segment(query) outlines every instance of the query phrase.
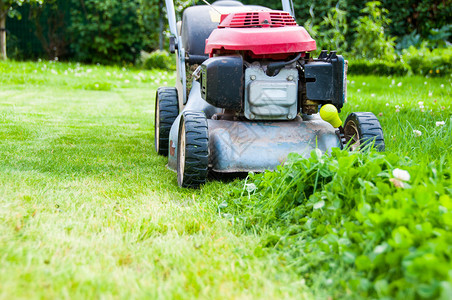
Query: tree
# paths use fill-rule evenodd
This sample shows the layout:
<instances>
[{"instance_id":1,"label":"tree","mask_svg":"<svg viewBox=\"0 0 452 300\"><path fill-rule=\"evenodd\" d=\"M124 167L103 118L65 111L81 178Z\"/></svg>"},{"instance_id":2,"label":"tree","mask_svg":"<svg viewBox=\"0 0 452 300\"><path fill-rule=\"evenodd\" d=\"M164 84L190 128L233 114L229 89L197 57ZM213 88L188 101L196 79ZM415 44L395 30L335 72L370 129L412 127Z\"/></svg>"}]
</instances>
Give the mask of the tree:
<instances>
[{"instance_id":1,"label":"tree","mask_svg":"<svg viewBox=\"0 0 452 300\"><path fill-rule=\"evenodd\" d=\"M13 7L16 6L20 6L24 3L37 3L42 4L44 0L0 0L0 60L7 60L6 45L6 19L8 15L14 16L14 12Z\"/></svg>"}]
</instances>

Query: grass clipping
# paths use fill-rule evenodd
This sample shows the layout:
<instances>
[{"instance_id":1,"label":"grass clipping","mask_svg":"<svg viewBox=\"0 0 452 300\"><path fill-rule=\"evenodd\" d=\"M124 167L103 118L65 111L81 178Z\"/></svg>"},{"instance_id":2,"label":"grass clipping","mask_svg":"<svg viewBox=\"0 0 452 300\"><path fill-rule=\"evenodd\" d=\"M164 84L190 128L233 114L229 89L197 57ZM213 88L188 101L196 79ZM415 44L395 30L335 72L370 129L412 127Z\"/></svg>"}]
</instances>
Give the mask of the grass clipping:
<instances>
[{"instance_id":1,"label":"grass clipping","mask_svg":"<svg viewBox=\"0 0 452 300\"><path fill-rule=\"evenodd\" d=\"M323 291L338 298L345 295L399 298L447 298L452 292L452 266L451 262L452 244L452 210L451 167L439 162L422 166L413 164L392 154L350 152L334 149L330 155L323 155L318 151L313 151L309 160L296 155L290 155L285 165L272 172L253 174L230 194L228 200L221 204L219 208L223 215L238 225L263 234L262 245L254 252L274 255L284 264L300 273L314 290Z\"/></svg>"}]
</instances>

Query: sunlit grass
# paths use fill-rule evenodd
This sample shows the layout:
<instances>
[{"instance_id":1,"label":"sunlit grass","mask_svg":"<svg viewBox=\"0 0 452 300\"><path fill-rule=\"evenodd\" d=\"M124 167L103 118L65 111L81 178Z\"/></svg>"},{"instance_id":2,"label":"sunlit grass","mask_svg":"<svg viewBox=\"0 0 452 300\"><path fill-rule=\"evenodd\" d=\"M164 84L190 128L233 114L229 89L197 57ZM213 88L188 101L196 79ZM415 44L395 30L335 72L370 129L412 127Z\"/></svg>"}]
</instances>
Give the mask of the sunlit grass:
<instances>
[{"instance_id":1,"label":"sunlit grass","mask_svg":"<svg viewBox=\"0 0 452 300\"><path fill-rule=\"evenodd\" d=\"M51 62L28 63L2 62L0 66L0 266L0 298L150 298L298 298L308 292L293 272L283 270L278 261L253 256L258 236L235 233L228 222L218 216L216 206L228 184L212 181L200 191L178 189L174 172L165 169L166 159L155 154L153 147L153 117L155 89L159 86L173 84L175 76L171 73Z\"/></svg>"},{"instance_id":2,"label":"sunlit grass","mask_svg":"<svg viewBox=\"0 0 452 300\"><path fill-rule=\"evenodd\" d=\"M175 174L165 168L166 159L155 154L153 147L153 120L155 91L159 86L174 85L175 73L41 61L34 63L0 62L0 297L6 299L13 297L28 298L218 298L313 298L303 280L270 251L261 251L260 237L237 229L219 215L218 206L234 183L210 182L200 190L184 190L177 187ZM393 78L361 76L349 78L349 100L341 114L343 120L350 111L372 111L378 116L383 127L388 151L421 162L436 160L443 156L449 159L452 142L451 131L451 78L427 78L419 77ZM422 131L419 137L412 130Z\"/></svg>"},{"instance_id":3,"label":"sunlit grass","mask_svg":"<svg viewBox=\"0 0 452 300\"><path fill-rule=\"evenodd\" d=\"M436 160L443 156L451 157L452 143L452 112L451 108L452 102L452 82L451 77L442 78L408 77L394 77L355 76L350 78L348 86L349 100L341 114L344 120L349 111L372 111L378 118L383 128L387 152L392 152L402 156L407 156L414 161L422 162ZM421 135L417 134L413 131L420 131Z\"/></svg>"}]
</instances>

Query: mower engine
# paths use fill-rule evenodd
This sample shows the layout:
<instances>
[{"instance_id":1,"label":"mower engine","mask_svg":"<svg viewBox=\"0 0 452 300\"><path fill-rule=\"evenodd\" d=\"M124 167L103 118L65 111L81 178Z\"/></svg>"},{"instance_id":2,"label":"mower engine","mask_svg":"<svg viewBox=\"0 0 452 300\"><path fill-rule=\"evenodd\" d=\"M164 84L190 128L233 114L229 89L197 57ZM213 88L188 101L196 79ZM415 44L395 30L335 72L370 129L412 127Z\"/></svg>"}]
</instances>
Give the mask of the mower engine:
<instances>
[{"instance_id":1,"label":"mower engine","mask_svg":"<svg viewBox=\"0 0 452 300\"><path fill-rule=\"evenodd\" d=\"M249 120L294 120L300 112L308 115L317 113L319 105L332 104L340 111L346 99L346 77L347 65L343 57L333 52L322 51L317 59L310 58L310 52L316 49L316 43L303 27L297 25L292 16L288 12L267 10L260 11L239 12L221 16L219 27L213 31L206 42L206 52L211 57L202 63L200 78L202 98L213 106L225 109L225 113L233 113L235 118L245 118Z\"/></svg>"}]
</instances>

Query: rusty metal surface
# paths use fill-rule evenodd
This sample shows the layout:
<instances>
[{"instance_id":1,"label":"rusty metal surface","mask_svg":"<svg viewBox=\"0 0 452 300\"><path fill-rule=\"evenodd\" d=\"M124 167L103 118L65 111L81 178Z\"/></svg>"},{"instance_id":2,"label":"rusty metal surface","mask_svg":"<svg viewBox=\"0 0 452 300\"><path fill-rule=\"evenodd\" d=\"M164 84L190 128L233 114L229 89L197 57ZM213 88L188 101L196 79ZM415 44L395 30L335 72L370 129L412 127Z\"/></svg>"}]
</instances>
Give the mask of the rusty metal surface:
<instances>
[{"instance_id":1,"label":"rusty metal surface","mask_svg":"<svg viewBox=\"0 0 452 300\"><path fill-rule=\"evenodd\" d=\"M320 119L318 115L311 116L297 117L294 121L274 122L245 122L218 120L208 120L209 130L209 144L210 152L209 163L213 171L227 173L272 170L285 161L289 153L296 152L308 158L313 149L318 148L324 153L335 147L340 147L339 140L332 126Z\"/></svg>"}]
</instances>

